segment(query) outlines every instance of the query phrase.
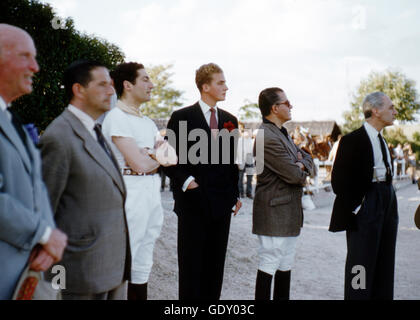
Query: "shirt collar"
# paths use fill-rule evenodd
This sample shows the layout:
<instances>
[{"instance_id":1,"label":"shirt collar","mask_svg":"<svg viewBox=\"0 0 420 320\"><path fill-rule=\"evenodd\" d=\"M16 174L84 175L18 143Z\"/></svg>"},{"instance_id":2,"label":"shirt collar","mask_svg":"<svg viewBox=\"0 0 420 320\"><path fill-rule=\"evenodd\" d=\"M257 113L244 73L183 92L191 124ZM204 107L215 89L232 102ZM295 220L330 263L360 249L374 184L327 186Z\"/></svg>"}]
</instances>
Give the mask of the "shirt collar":
<instances>
[{"instance_id":1,"label":"shirt collar","mask_svg":"<svg viewBox=\"0 0 420 320\"><path fill-rule=\"evenodd\" d=\"M379 131L370 124L367 122L365 122L364 125L365 129L369 135L374 137L376 138L380 132L382 135L382 131L383 130Z\"/></svg>"},{"instance_id":2,"label":"shirt collar","mask_svg":"<svg viewBox=\"0 0 420 320\"><path fill-rule=\"evenodd\" d=\"M199 104L203 113L204 114L205 114L210 111L211 107L203 101L200 98L199 103ZM217 113L217 104L214 108L216 111Z\"/></svg>"},{"instance_id":3,"label":"shirt collar","mask_svg":"<svg viewBox=\"0 0 420 320\"><path fill-rule=\"evenodd\" d=\"M0 95L0 108L1 110L6 111L8 106L2 97Z\"/></svg>"},{"instance_id":4,"label":"shirt collar","mask_svg":"<svg viewBox=\"0 0 420 320\"><path fill-rule=\"evenodd\" d=\"M90 116L86 113L71 104L69 104L68 109L71 112L79 119L88 130L93 130L95 125L95 120Z\"/></svg>"}]
</instances>

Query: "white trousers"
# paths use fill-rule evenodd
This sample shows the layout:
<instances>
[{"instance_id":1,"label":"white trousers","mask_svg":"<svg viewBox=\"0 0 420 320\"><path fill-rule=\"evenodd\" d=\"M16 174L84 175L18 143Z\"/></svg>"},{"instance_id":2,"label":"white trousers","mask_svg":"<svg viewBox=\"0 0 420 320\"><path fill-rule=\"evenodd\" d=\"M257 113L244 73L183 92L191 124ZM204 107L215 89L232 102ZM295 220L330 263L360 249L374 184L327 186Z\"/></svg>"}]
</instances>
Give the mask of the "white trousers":
<instances>
[{"instance_id":1,"label":"white trousers","mask_svg":"<svg viewBox=\"0 0 420 320\"><path fill-rule=\"evenodd\" d=\"M259 270L269 274L274 275L277 270L286 271L291 270L294 263L295 254L296 250L296 245L298 237L277 237L258 235L259 245L258 253L259 263Z\"/></svg>"},{"instance_id":2,"label":"white trousers","mask_svg":"<svg viewBox=\"0 0 420 320\"><path fill-rule=\"evenodd\" d=\"M123 176L127 189L127 197L125 205L129 232L132 258L131 278L131 282L135 284L142 284L148 282L149 277L153 264L153 251L155 242L160 234L163 222L163 209L161 203L160 186L161 180L158 174L148 176Z\"/></svg>"}]
</instances>

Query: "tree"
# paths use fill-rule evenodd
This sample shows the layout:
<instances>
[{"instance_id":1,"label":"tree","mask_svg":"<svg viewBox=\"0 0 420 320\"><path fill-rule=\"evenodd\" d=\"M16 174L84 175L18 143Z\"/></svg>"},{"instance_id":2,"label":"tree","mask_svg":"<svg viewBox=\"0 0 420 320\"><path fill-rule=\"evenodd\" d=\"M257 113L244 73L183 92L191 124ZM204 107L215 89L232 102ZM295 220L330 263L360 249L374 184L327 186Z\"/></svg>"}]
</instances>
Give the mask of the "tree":
<instances>
[{"instance_id":1,"label":"tree","mask_svg":"<svg viewBox=\"0 0 420 320\"><path fill-rule=\"evenodd\" d=\"M169 119L174 107L178 107L182 105L180 101L183 92L175 89L171 87L172 82L170 78L173 74L167 71L173 67L170 63L167 65L159 65L153 66L147 69L149 75L154 86L152 91L151 100L142 107L142 112L149 117L155 119Z\"/></svg>"},{"instance_id":2,"label":"tree","mask_svg":"<svg viewBox=\"0 0 420 320\"><path fill-rule=\"evenodd\" d=\"M391 129L384 128L384 136L387 142L393 145L393 146L397 146L399 144L403 145L404 143L408 142L408 139L401 128Z\"/></svg>"},{"instance_id":3,"label":"tree","mask_svg":"<svg viewBox=\"0 0 420 320\"><path fill-rule=\"evenodd\" d=\"M353 97L351 104L351 110L344 112L345 125L341 128L345 134L360 127L364 120L362 105L363 100L368 94L376 91L380 91L388 95L393 102L398 113L397 118L401 123L414 121L416 113L420 110L420 104L417 100L418 95L415 86L415 82L409 79L403 74L401 72L388 70L383 73L371 72L365 80L362 80Z\"/></svg>"},{"instance_id":4,"label":"tree","mask_svg":"<svg viewBox=\"0 0 420 320\"><path fill-rule=\"evenodd\" d=\"M111 69L117 64L124 61L124 55L118 47L94 36L82 34L75 30L73 21L69 18L63 20L60 25L55 24L57 19L50 4L43 4L37 1L21 0L1 0L0 5L0 22L17 26L27 31L33 37L37 50L37 60L41 70L35 75L33 85L34 89L32 94L24 96L13 103L13 107L20 115L24 123L34 123L41 131L64 110L68 102L62 84L63 73L66 67L74 61L80 59L97 60Z\"/></svg>"},{"instance_id":5,"label":"tree","mask_svg":"<svg viewBox=\"0 0 420 320\"><path fill-rule=\"evenodd\" d=\"M243 101L245 104L239 108L239 120L241 121L245 121L258 120L261 118L261 114L258 105L248 100Z\"/></svg>"}]
</instances>

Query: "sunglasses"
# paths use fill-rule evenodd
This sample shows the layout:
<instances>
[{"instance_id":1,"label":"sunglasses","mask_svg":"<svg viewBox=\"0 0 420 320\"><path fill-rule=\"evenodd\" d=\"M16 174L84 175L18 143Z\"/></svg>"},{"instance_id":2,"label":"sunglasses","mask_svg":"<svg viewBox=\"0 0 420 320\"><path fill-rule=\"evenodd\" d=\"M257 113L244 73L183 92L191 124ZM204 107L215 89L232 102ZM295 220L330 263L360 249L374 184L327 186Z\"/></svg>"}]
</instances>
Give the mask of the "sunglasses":
<instances>
[{"instance_id":1,"label":"sunglasses","mask_svg":"<svg viewBox=\"0 0 420 320\"><path fill-rule=\"evenodd\" d=\"M284 104L285 105L289 108L292 106L289 101L290 100L286 100L286 101L276 103L276 105L280 106L280 105Z\"/></svg>"}]
</instances>

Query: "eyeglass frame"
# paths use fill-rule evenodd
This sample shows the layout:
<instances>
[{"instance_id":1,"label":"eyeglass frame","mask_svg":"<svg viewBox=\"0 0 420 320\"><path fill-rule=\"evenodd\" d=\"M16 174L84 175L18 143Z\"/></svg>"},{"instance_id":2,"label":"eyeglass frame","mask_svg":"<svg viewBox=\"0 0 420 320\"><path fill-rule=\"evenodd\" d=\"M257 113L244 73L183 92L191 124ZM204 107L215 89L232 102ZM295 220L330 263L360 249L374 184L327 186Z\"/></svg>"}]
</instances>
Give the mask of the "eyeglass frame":
<instances>
[{"instance_id":1,"label":"eyeglass frame","mask_svg":"<svg viewBox=\"0 0 420 320\"><path fill-rule=\"evenodd\" d=\"M290 102L289 100L285 100L287 101L279 102L278 102L273 105L277 105L279 106L283 104L285 104L288 108L293 107L290 103Z\"/></svg>"}]
</instances>

